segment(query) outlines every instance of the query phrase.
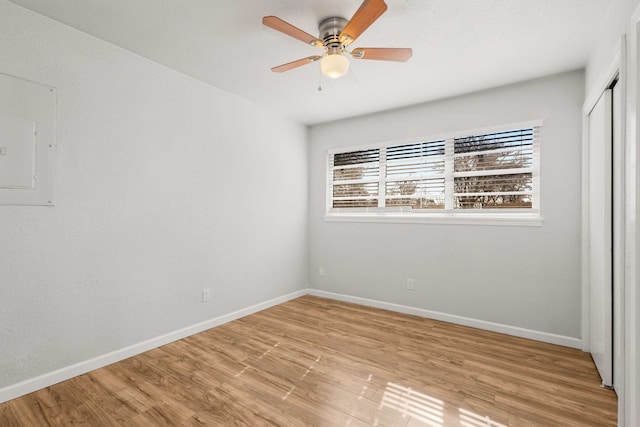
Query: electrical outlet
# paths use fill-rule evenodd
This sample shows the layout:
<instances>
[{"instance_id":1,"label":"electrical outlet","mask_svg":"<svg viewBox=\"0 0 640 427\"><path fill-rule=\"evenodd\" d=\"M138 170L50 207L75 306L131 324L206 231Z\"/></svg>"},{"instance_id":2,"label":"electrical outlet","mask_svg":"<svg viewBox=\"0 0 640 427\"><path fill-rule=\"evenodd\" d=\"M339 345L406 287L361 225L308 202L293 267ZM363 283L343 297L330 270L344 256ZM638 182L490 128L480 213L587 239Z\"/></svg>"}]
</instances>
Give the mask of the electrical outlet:
<instances>
[{"instance_id":1,"label":"electrical outlet","mask_svg":"<svg viewBox=\"0 0 640 427\"><path fill-rule=\"evenodd\" d=\"M318 271L319 276L324 276L325 274L325 272L324 267L320 267L319 266Z\"/></svg>"},{"instance_id":2,"label":"electrical outlet","mask_svg":"<svg viewBox=\"0 0 640 427\"><path fill-rule=\"evenodd\" d=\"M210 300L210 288L206 288L202 290L202 302L209 302Z\"/></svg>"},{"instance_id":3,"label":"electrical outlet","mask_svg":"<svg viewBox=\"0 0 640 427\"><path fill-rule=\"evenodd\" d=\"M407 289L410 290L414 290L414 280L412 279L407 279Z\"/></svg>"}]
</instances>

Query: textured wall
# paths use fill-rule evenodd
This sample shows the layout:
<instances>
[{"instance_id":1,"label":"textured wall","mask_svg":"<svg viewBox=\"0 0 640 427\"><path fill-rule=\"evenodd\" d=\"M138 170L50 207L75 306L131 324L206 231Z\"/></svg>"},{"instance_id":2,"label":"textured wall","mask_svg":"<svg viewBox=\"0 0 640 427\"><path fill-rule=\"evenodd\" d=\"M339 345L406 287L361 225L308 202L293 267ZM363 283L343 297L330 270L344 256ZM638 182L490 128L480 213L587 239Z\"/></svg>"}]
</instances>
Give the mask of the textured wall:
<instances>
[{"instance_id":1,"label":"textured wall","mask_svg":"<svg viewBox=\"0 0 640 427\"><path fill-rule=\"evenodd\" d=\"M581 291L580 287L581 173L581 107L583 100L583 72L572 72L445 100L358 118L314 126L309 130L310 140L310 286L322 290L399 304L541 332L575 338L580 338ZM398 141L537 119L543 119L541 142L541 210L544 221L542 227L504 226L326 222L323 217L325 210L326 154L328 149L389 141ZM406 290L406 278L414 278L415 291ZM318 276L319 266L324 267L325 277Z\"/></svg>"},{"instance_id":2,"label":"textured wall","mask_svg":"<svg viewBox=\"0 0 640 427\"><path fill-rule=\"evenodd\" d=\"M598 37L596 43L591 52L585 73L586 91L587 96L593 95L592 90L602 90L602 88L595 88L595 84L603 84L598 80L602 79L615 55L619 53L619 46L621 39L625 34L631 23L631 17L636 8L640 5L640 0L617 0L612 1L607 16L603 17L603 24L597 33Z\"/></svg>"},{"instance_id":3,"label":"textured wall","mask_svg":"<svg viewBox=\"0 0 640 427\"><path fill-rule=\"evenodd\" d=\"M0 388L306 287L307 273L307 157L304 127L285 120L236 97L75 30L0 0L0 71L58 88L57 169L55 180L55 208L0 206ZM201 303L201 289L211 287L212 302Z\"/></svg>"}]
</instances>

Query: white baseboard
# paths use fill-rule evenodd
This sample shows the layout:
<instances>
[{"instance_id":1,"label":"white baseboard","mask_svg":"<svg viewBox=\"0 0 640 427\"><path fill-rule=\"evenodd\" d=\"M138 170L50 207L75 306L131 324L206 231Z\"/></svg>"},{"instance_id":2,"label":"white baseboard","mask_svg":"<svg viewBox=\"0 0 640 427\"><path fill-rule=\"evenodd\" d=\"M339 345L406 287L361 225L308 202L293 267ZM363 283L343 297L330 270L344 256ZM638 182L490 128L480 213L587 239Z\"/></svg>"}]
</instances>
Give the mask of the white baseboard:
<instances>
[{"instance_id":1,"label":"white baseboard","mask_svg":"<svg viewBox=\"0 0 640 427\"><path fill-rule=\"evenodd\" d=\"M581 339L553 334L512 326L443 313L424 309L391 303L319 290L309 288L308 294L331 299L363 305L417 316L476 328L534 340L579 349L581 349Z\"/></svg>"},{"instance_id":2,"label":"white baseboard","mask_svg":"<svg viewBox=\"0 0 640 427\"><path fill-rule=\"evenodd\" d=\"M558 335L464 317L397 304L329 292L309 288L301 290L257 304L154 338L81 362L0 389L0 404L27 394L100 368L175 341L263 310L307 294L418 316L477 328L564 346L581 349L581 339Z\"/></svg>"},{"instance_id":3,"label":"white baseboard","mask_svg":"<svg viewBox=\"0 0 640 427\"><path fill-rule=\"evenodd\" d=\"M307 294L307 290L303 289L292 293L263 302L172 332L84 361L5 387L0 389L0 403L2 403L41 389L125 359L198 333L223 324L263 310Z\"/></svg>"}]
</instances>

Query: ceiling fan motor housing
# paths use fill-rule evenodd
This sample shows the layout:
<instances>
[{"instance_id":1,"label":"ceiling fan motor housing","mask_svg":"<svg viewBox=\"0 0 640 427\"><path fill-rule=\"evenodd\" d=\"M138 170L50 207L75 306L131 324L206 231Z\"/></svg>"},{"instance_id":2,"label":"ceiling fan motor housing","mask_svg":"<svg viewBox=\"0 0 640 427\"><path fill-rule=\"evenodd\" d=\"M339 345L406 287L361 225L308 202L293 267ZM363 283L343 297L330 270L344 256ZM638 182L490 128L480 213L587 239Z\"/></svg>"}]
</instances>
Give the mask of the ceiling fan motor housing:
<instances>
[{"instance_id":1,"label":"ceiling fan motor housing","mask_svg":"<svg viewBox=\"0 0 640 427\"><path fill-rule=\"evenodd\" d=\"M338 17L330 17L321 21L319 25L319 30L320 38L324 43L330 54L331 53L336 53L341 52L345 49L339 38L340 34L348 22L346 19Z\"/></svg>"}]
</instances>

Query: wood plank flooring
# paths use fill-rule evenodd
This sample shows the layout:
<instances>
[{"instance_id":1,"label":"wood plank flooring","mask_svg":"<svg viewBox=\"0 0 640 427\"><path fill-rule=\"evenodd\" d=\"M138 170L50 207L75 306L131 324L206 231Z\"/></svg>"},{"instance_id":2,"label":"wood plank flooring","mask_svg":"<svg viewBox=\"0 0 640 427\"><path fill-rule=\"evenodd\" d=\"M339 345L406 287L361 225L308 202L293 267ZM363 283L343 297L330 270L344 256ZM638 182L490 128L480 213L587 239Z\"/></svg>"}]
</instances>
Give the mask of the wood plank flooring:
<instances>
[{"instance_id":1,"label":"wood plank flooring","mask_svg":"<svg viewBox=\"0 0 640 427\"><path fill-rule=\"evenodd\" d=\"M613 391L600 388L599 377L589 354L572 349L396 313L310 296L305 296L153 350L0 405L0 426L203 426L383 426L406 427L431 426L497 427L504 426L616 426L617 399Z\"/></svg>"}]
</instances>

